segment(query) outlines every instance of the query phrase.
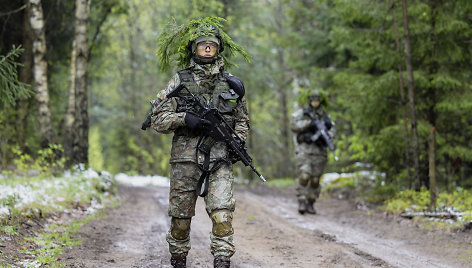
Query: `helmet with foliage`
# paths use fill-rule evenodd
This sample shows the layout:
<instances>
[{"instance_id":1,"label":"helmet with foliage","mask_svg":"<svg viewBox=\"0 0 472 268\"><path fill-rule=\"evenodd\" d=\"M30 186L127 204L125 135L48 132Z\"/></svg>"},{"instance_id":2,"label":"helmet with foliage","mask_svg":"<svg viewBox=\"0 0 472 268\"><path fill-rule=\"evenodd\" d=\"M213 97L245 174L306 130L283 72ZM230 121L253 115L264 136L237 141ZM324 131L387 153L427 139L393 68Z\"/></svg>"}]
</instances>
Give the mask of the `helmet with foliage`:
<instances>
[{"instance_id":1,"label":"helmet with foliage","mask_svg":"<svg viewBox=\"0 0 472 268\"><path fill-rule=\"evenodd\" d=\"M328 95L326 91L317 88L313 89L300 88L302 89L299 90L298 102L301 106L305 105L313 100L317 99L320 101L320 105L327 107L328 105Z\"/></svg>"},{"instance_id":2,"label":"helmet with foliage","mask_svg":"<svg viewBox=\"0 0 472 268\"><path fill-rule=\"evenodd\" d=\"M187 45L187 49L190 50L195 60L199 63L207 64L208 63L212 63L218 58L219 54L224 51L224 43L221 37L219 30L211 23L207 29L202 29L203 27L197 30L193 35L198 36L194 39L189 41ZM218 44L218 51L213 57L209 58L203 57L197 54L197 44L204 41L209 42L213 42Z\"/></svg>"},{"instance_id":3,"label":"helmet with foliage","mask_svg":"<svg viewBox=\"0 0 472 268\"><path fill-rule=\"evenodd\" d=\"M218 53L222 53L226 47L227 52L223 55L217 53L217 57L222 56L226 65L231 65L230 60L237 52L243 56L247 62L250 56L240 45L235 43L222 29L222 22L227 21L219 17L208 17L197 20L191 20L188 24L176 25L175 21L167 25L159 37L157 55L160 59L161 70L166 71L170 66L170 61L177 61L179 67L185 68L189 65L191 58L195 56L196 45L198 42L206 40L218 43L219 47Z\"/></svg>"},{"instance_id":4,"label":"helmet with foliage","mask_svg":"<svg viewBox=\"0 0 472 268\"><path fill-rule=\"evenodd\" d=\"M196 47L197 44L203 41L211 41L217 43L219 47L218 48L218 52L221 52L220 53L224 51L224 43L221 37L219 30L212 24L210 24L209 27L208 32L203 30L204 29L198 29L194 34L194 36L198 36L192 40L189 40L187 47L187 49L190 49L192 53L195 53Z\"/></svg>"}]
</instances>

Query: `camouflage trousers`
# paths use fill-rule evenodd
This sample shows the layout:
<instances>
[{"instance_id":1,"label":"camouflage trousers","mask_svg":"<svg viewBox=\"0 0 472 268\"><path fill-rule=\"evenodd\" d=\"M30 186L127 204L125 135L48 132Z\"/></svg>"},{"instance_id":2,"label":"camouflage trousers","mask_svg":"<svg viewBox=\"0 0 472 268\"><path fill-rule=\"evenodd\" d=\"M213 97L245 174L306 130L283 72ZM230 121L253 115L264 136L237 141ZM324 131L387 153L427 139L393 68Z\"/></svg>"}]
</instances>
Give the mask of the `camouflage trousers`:
<instances>
[{"instance_id":1,"label":"camouflage trousers","mask_svg":"<svg viewBox=\"0 0 472 268\"><path fill-rule=\"evenodd\" d=\"M168 214L172 217L171 228L167 234L166 239L169 245L169 250L171 254L187 255L191 247L190 242L190 223L191 219L195 214L195 207L198 196L196 190L198 181L202 172L195 163L189 162L173 163L171 169L169 204ZM212 255L231 257L235 252L235 247L233 241L232 214L235 208L235 201L233 197L233 184L234 180L232 166L225 163L217 170L210 175L208 195L204 197L206 211L212 221L213 225L212 231L210 234L210 247ZM174 234L178 234L178 232L186 234L176 238Z\"/></svg>"},{"instance_id":2,"label":"camouflage trousers","mask_svg":"<svg viewBox=\"0 0 472 268\"><path fill-rule=\"evenodd\" d=\"M297 190L297 197L299 201L304 201L306 200L315 202L318 197L319 197L321 189L320 184L320 179L322 175L327 162L327 155L312 155L304 154L302 155L297 155L297 159L298 182L296 192Z\"/></svg>"}]
</instances>

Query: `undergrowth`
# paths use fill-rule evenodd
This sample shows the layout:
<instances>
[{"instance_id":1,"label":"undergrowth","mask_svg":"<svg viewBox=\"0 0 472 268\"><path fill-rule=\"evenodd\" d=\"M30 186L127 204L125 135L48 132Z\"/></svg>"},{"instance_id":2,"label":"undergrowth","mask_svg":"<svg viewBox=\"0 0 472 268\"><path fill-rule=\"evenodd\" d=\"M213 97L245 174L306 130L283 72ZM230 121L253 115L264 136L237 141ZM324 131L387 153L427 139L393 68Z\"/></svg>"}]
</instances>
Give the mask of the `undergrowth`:
<instances>
[{"instance_id":1,"label":"undergrowth","mask_svg":"<svg viewBox=\"0 0 472 268\"><path fill-rule=\"evenodd\" d=\"M446 219L442 219L439 216L430 223L425 225L432 227L437 226L441 227L442 223L450 223L454 229L472 221L472 192L468 190L459 188L458 190L451 193L439 193L436 202L436 207L431 209L429 208L430 204L430 194L429 190L422 188L419 192L412 190L405 190L397 193L394 198L391 199L386 202L386 211L391 213L414 212L422 212L426 211L437 212L444 212L451 216Z\"/></svg>"},{"instance_id":2,"label":"undergrowth","mask_svg":"<svg viewBox=\"0 0 472 268\"><path fill-rule=\"evenodd\" d=\"M38 246L37 248L30 250L26 249L22 250L23 253L33 257L33 261L23 261L22 264L26 267L41 267L45 266L52 267L62 267L62 264L57 262L57 258L64 250L66 248L78 245L82 242L78 239L74 238L70 235L76 234L81 226L96 217L96 215L90 215L82 219L74 222L68 225L63 225L55 224L51 225L45 230L36 234L35 236L25 238L25 241L28 241Z\"/></svg>"},{"instance_id":3,"label":"undergrowth","mask_svg":"<svg viewBox=\"0 0 472 268\"><path fill-rule=\"evenodd\" d=\"M21 244L35 245L30 248L24 248L21 253L26 256L30 256L30 260L22 260L16 255L7 256L1 255L0 262L0 267L17 267L9 265L15 264L24 267L60 267L56 262L56 258L64 248L75 245L80 242L69 235L77 232L80 226L93 218L95 210L103 207L104 201L117 192L117 185L108 173L98 173L92 170L86 170L79 166L71 171L64 171L64 159L58 156L62 154L62 148L58 146L50 146L50 148L38 152L38 158L34 159L16 149L13 150L17 157L14 162L16 170L3 171L0 177L0 243L7 243L11 246L21 247ZM75 210L84 212L87 217L78 221L64 224L57 224L49 225L43 230L38 231L35 235L28 237L22 229L24 224L31 221L44 222L50 217L68 213Z\"/></svg>"}]
</instances>

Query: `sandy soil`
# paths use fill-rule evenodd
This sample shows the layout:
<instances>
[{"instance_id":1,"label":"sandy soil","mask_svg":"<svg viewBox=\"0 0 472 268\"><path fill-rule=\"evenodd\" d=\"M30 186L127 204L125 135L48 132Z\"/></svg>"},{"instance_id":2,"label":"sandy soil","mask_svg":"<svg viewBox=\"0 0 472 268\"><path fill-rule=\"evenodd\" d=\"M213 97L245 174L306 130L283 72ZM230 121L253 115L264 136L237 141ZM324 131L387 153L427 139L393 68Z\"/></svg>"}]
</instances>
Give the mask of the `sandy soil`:
<instances>
[{"instance_id":1,"label":"sandy soil","mask_svg":"<svg viewBox=\"0 0 472 268\"><path fill-rule=\"evenodd\" d=\"M296 200L290 192L278 193L266 189L260 190L237 189L236 194L237 205L233 222L237 252L232 259L232 267L471 267L472 259L472 233L446 234L421 230L413 225L411 221L394 218L358 210L347 201L322 198L316 203L317 215L298 215ZM170 257L164 235L170 226L167 211L168 187L139 187L121 186L120 193L123 202L104 219L96 219L83 226L78 234L83 241L82 245L68 249L60 258L66 267L170 267ZM212 267L213 258L209 251L209 234L211 230L211 222L205 212L202 198L197 201L197 214L192 221L191 234L192 248L188 257L188 267Z\"/></svg>"}]
</instances>

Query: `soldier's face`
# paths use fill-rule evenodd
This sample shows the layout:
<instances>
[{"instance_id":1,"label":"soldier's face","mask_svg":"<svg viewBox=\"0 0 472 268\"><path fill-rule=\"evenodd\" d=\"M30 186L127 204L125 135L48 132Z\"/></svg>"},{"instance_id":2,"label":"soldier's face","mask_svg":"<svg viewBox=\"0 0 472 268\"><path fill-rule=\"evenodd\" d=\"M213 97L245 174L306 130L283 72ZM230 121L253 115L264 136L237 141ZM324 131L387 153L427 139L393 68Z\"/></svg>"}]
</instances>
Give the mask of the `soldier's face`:
<instances>
[{"instance_id":1,"label":"soldier's face","mask_svg":"<svg viewBox=\"0 0 472 268\"><path fill-rule=\"evenodd\" d=\"M320 104L320 100L316 99L312 99L310 103L310 105L314 108L318 108Z\"/></svg>"},{"instance_id":2,"label":"soldier's face","mask_svg":"<svg viewBox=\"0 0 472 268\"><path fill-rule=\"evenodd\" d=\"M214 42L201 42L197 44L197 53L198 55L203 57L210 58L214 56L217 52L218 48L218 44Z\"/></svg>"}]
</instances>

